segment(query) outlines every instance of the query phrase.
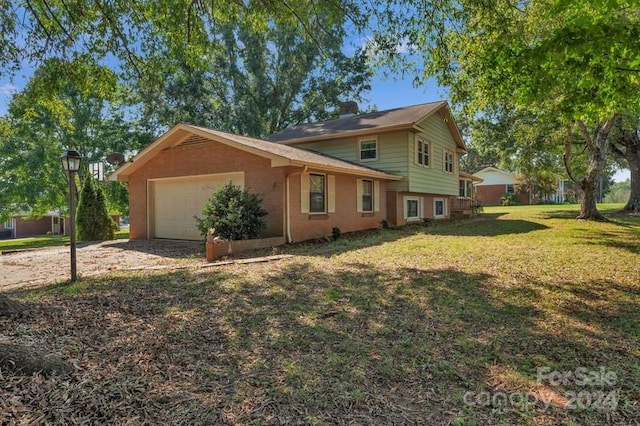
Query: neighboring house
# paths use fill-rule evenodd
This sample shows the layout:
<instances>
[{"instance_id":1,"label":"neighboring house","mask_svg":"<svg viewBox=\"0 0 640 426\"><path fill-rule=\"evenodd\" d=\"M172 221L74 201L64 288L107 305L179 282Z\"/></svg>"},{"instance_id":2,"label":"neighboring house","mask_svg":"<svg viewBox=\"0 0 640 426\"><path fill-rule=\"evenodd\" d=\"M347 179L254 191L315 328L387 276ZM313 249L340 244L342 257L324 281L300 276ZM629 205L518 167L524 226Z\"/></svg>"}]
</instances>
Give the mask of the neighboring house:
<instances>
[{"instance_id":1,"label":"neighboring house","mask_svg":"<svg viewBox=\"0 0 640 426\"><path fill-rule=\"evenodd\" d=\"M64 235L65 231L64 218L55 212L50 212L39 218L30 218L26 215L17 215L6 221L0 224L0 238L21 238L42 235Z\"/></svg>"},{"instance_id":2,"label":"neighboring house","mask_svg":"<svg viewBox=\"0 0 640 426\"><path fill-rule=\"evenodd\" d=\"M334 226L345 232L377 228L383 219L395 225L421 221L426 218L447 219L454 210L470 211L472 193L468 183L473 177L458 173L458 157L467 150L445 101L341 118L325 122L294 126L273 135L266 141L179 123L114 173L109 178L128 182L130 195L130 238L135 239L158 238L201 239L193 216L200 216L203 206L216 188L230 181L260 196L268 213L265 237L282 237L288 241L300 241L330 235Z\"/></svg>"},{"instance_id":3,"label":"neighboring house","mask_svg":"<svg viewBox=\"0 0 640 426\"><path fill-rule=\"evenodd\" d=\"M563 179L558 179L556 186L556 191L552 194L543 194L541 198L541 202L564 203L567 199L565 192L565 185L569 186L570 181Z\"/></svg>"},{"instance_id":4,"label":"neighboring house","mask_svg":"<svg viewBox=\"0 0 640 426\"><path fill-rule=\"evenodd\" d=\"M494 167L486 167L472 175L483 180L480 182L474 183L477 201L483 206L494 206L501 205L501 197L505 194L515 194L518 198L520 204L531 204L530 196L528 191L522 191L519 187L520 183L515 175L506 171L501 170Z\"/></svg>"}]
</instances>

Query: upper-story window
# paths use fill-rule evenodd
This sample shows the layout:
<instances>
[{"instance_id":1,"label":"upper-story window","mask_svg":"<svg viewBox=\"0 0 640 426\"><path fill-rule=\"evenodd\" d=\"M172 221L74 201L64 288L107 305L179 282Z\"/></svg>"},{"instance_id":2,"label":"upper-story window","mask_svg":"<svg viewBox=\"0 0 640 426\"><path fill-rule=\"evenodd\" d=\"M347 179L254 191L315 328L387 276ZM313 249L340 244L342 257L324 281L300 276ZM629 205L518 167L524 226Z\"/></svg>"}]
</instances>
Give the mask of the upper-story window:
<instances>
[{"instance_id":1,"label":"upper-story window","mask_svg":"<svg viewBox=\"0 0 640 426\"><path fill-rule=\"evenodd\" d=\"M359 140L359 157L361 161L370 161L377 160L378 156L377 142L377 138L368 138Z\"/></svg>"},{"instance_id":2,"label":"upper-story window","mask_svg":"<svg viewBox=\"0 0 640 426\"><path fill-rule=\"evenodd\" d=\"M416 163L426 167L430 167L430 143L420 138L416 138Z\"/></svg>"},{"instance_id":3,"label":"upper-story window","mask_svg":"<svg viewBox=\"0 0 640 426\"><path fill-rule=\"evenodd\" d=\"M448 150L444 150L444 154L443 169L445 173L454 173L454 154L452 151Z\"/></svg>"}]
</instances>

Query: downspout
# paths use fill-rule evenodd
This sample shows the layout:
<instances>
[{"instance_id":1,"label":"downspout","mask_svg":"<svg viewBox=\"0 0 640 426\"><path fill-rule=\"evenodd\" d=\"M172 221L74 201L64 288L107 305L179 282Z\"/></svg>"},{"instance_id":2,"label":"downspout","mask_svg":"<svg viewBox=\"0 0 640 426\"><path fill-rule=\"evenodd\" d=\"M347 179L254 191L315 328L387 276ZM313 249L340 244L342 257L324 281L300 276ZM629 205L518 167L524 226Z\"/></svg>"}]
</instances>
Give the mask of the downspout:
<instances>
[{"instance_id":1,"label":"downspout","mask_svg":"<svg viewBox=\"0 0 640 426\"><path fill-rule=\"evenodd\" d=\"M286 232L286 237L287 243L292 243L291 230L291 217L290 194L290 177L304 173L306 173L308 169L308 165L304 165L304 169L298 172L292 173L286 175L286 216L285 220Z\"/></svg>"}]
</instances>

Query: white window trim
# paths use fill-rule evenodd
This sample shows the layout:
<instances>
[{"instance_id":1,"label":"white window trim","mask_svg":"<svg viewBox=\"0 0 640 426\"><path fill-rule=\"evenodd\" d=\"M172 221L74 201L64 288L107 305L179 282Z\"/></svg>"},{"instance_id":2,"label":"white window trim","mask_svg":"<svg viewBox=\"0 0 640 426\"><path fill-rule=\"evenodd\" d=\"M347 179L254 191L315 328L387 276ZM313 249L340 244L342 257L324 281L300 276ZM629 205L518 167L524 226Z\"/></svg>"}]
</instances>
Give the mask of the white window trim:
<instances>
[{"instance_id":1,"label":"white window trim","mask_svg":"<svg viewBox=\"0 0 640 426\"><path fill-rule=\"evenodd\" d=\"M460 195L459 194L458 199L468 199L472 198L473 186L473 184L469 185L470 180L466 179L459 179L459 182L464 182L465 194L466 195Z\"/></svg>"},{"instance_id":2,"label":"white window trim","mask_svg":"<svg viewBox=\"0 0 640 426\"><path fill-rule=\"evenodd\" d=\"M14 228L14 219L8 219L8 220L4 222L4 227L5 229L9 229L13 230Z\"/></svg>"},{"instance_id":3,"label":"white window trim","mask_svg":"<svg viewBox=\"0 0 640 426\"><path fill-rule=\"evenodd\" d=\"M308 192L307 196L309 199L309 209L308 214L313 215L315 214L320 215L327 214L329 197L328 194L328 178L326 173L313 172L309 172L308 175ZM320 212L311 211L311 185L310 181L312 175L324 176L324 211Z\"/></svg>"},{"instance_id":4,"label":"white window trim","mask_svg":"<svg viewBox=\"0 0 640 426\"><path fill-rule=\"evenodd\" d=\"M446 217L447 213L447 202L445 198L434 198L433 201L433 215L435 219L442 219ZM436 212L436 203L441 201L443 204L443 212L441 215L437 215Z\"/></svg>"},{"instance_id":5,"label":"white window trim","mask_svg":"<svg viewBox=\"0 0 640 426\"><path fill-rule=\"evenodd\" d=\"M516 192L515 184L505 184L505 193L511 194L515 194ZM512 188L512 192L509 192L509 187L511 187Z\"/></svg>"},{"instance_id":6,"label":"white window trim","mask_svg":"<svg viewBox=\"0 0 640 426\"><path fill-rule=\"evenodd\" d=\"M379 157L379 150L380 148L378 139L377 135L373 137L364 137L358 138L358 146L357 157L360 162L371 162L378 161ZM375 149L376 156L373 158L363 159L361 158L362 148L362 143L365 142L369 142L371 141L375 141L376 145L376 151Z\"/></svg>"},{"instance_id":7,"label":"white window trim","mask_svg":"<svg viewBox=\"0 0 640 426\"><path fill-rule=\"evenodd\" d=\"M408 222L419 221L422 216L422 202L421 197L413 196L403 196L403 211L404 219ZM409 217L408 215L407 202L411 200L417 202L417 217Z\"/></svg>"},{"instance_id":8,"label":"white window trim","mask_svg":"<svg viewBox=\"0 0 640 426\"><path fill-rule=\"evenodd\" d=\"M416 136L415 141L415 164L427 168L432 168L432 146L431 142L427 141L426 138ZM427 145L428 164L420 163L418 160L419 142L422 142L423 146ZM423 152L423 161L424 159L424 150Z\"/></svg>"},{"instance_id":9,"label":"white window trim","mask_svg":"<svg viewBox=\"0 0 640 426\"><path fill-rule=\"evenodd\" d=\"M375 181L372 179L359 179L358 182L360 188L359 197L360 212L365 213L373 213L375 210ZM364 210L364 195L363 186L365 181L370 182L371 184L371 210Z\"/></svg>"},{"instance_id":10,"label":"white window trim","mask_svg":"<svg viewBox=\"0 0 640 426\"><path fill-rule=\"evenodd\" d=\"M443 148L443 157L442 155L443 164L442 168L444 173L451 174L455 174L455 152L446 148ZM447 157L446 153L451 154L451 171L448 171L446 165L447 167L446 155Z\"/></svg>"}]
</instances>

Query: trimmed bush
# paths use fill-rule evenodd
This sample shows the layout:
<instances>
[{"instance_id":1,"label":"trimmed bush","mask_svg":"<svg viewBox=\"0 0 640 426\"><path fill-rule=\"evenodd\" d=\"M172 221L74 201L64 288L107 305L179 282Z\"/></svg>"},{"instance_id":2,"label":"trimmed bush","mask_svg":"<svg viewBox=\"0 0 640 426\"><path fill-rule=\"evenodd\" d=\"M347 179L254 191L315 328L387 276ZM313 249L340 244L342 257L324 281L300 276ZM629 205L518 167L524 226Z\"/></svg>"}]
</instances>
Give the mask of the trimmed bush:
<instances>
[{"instance_id":1,"label":"trimmed bush","mask_svg":"<svg viewBox=\"0 0 640 426\"><path fill-rule=\"evenodd\" d=\"M92 177L88 176L83 185L77 209L76 227L78 239L85 241L100 241L113 239L117 226L110 216L107 209L105 197L101 187Z\"/></svg>"},{"instance_id":2,"label":"trimmed bush","mask_svg":"<svg viewBox=\"0 0 640 426\"><path fill-rule=\"evenodd\" d=\"M506 193L501 197L500 201L502 206L507 206L518 205L519 203L518 197L514 194L510 193Z\"/></svg>"},{"instance_id":3,"label":"trimmed bush","mask_svg":"<svg viewBox=\"0 0 640 426\"><path fill-rule=\"evenodd\" d=\"M262 230L266 229L266 222L265 217L268 213L262 207L262 200L258 195L250 193L230 182L214 192L209 200L205 205L202 212L204 218L195 217L202 236L206 236L209 229L213 229L213 235L228 240L244 240L257 238Z\"/></svg>"}]
</instances>

